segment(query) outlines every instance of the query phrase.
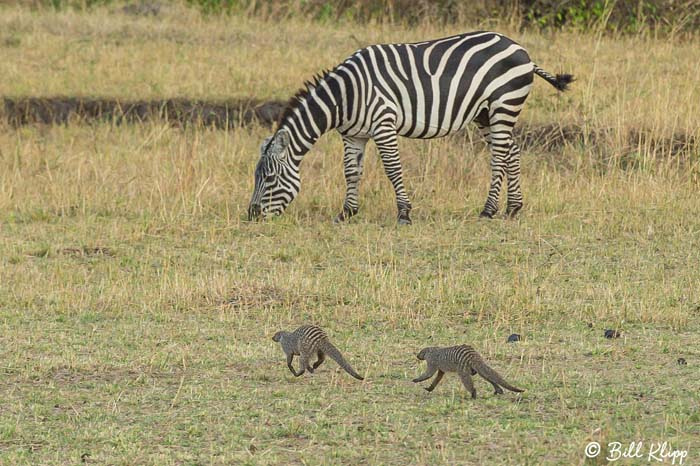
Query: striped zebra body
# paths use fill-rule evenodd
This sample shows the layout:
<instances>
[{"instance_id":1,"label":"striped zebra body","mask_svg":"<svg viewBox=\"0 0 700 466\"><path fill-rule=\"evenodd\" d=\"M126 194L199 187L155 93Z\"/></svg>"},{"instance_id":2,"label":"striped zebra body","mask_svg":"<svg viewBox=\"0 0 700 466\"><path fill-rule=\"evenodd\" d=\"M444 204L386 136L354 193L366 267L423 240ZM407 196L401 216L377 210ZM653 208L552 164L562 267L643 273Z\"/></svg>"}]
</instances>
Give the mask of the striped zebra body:
<instances>
[{"instance_id":1,"label":"striped zebra body","mask_svg":"<svg viewBox=\"0 0 700 466\"><path fill-rule=\"evenodd\" d=\"M274 135L264 141L255 175L255 187L249 208L249 218L281 213L299 192L299 166L303 157L323 133L336 128L344 142L344 171L347 189L343 210L335 220L340 221L358 213L358 186L362 173L364 151L369 138L376 143L385 171L395 190L400 223L410 223L411 204L404 188L397 136L425 139L444 136L463 129L469 122L475 122L489 145L492 156L492 180L482 216L491 217L497 212L502 179L507 178L508 198L507 212L513 216L523 206L520 185L520 150L513 140L512 130L532 86L534 73L540 76L561 91L574 79L569 75L551 75L535 65L521 46L500 34L489 32L478 32L418 43L373 45L358 51L338 66L318 77L292 99Z\"/></svg>"}]
</instances>

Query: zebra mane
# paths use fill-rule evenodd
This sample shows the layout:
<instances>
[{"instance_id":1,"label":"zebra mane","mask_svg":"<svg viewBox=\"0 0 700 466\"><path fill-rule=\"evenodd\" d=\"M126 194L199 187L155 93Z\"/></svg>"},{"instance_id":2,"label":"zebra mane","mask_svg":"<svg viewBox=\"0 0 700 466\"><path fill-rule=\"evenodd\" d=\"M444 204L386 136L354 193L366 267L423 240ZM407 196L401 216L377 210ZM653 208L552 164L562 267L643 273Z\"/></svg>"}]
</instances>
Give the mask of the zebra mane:
<instances>
[{"instance_id":1,"label":"zebra mane","mask_svg":"<svg viewBox=\"0 0 700 466\"><path fill-rule=\"evenodd\" d=\"M329 74L333 70L325 69L318 73L317 73L309 80L304 81L303 85L287 102L278 121L277 129L279 129L281 125L288 117L292 115L297 106L298 103L302 102L305 98L309 96L312 91L317 88L321 81L323 81Z\"/></svg>"}]
</instances>

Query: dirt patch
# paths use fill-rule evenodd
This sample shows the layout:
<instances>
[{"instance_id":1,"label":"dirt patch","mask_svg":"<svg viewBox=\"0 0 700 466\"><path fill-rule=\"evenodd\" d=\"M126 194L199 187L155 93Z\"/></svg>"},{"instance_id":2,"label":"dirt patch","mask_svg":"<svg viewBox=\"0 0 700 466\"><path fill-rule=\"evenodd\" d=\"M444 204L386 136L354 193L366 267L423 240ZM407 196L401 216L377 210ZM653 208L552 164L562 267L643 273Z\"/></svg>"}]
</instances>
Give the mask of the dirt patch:
<instances>
[{"instance_id":1,"label":"dirt patch","mask_svg":"<svg viewBox=\"0 0 700 466\"><path fill-rule=\"evenodd\" d=\"M85 383L121 383L125 382L130 383L142 378L146 377L150 380L157 379L159 380L170 379L174 380L181 376L183 371L180 367L173 367L172 371L154 370L147 368L132 369L127 368L108 366L103 367L73 368L62 366L53 368L43 375L35 375L32 379L38 382L45 383L48 379L59 385L75 385Z\"/></svg>"},{"instance_id":2,"label":"dirt patch","mask_svg":"<svg viewBox=\"0 0 700 466\"><path fill-rule=\"evenodd\" d=\"M80 247L72 247L62 248L55 250L56 254L74 257L89 257L102 256L113 257L115 254L111 248L98 246L84 246ZM45 258L53 255L52 249L48 247L44 247L35 251L31 251L26 255L39 258Z\"/></svg>"},{"instance_id":3,"label":"dirt patch","mask_svg":"<svg viewBox=\"0 0 700 466\"><path fill-rule=\"evenodd\" d=\"M95 256L114 256L114 252L112 249L105 247L94 247L82 246L84 247L77 248L73 247L60 249L58 252L63 255L82 257Z\"/></svg>"},{"instance_id":4,"label":"dirt patch","mask_svg":"<svg viewBox=\"0 0 700 466\"><path fill-rule=\"evenodd\" d=\"M52 380L60 385L74 384L78 383L89 382L112 383L121 381L126 379L129 380L136 378L139 374L137 371L120 368L97 368L88 371L83 369L60 367L50 369L47 379Z\"/></svg>"},{"instance_id":5,"label":"dirt patch","mask_svg":"<svg viewBox=\"0 0 700 466\"><path fill-rule=\"evenodd\" d=\"M236 285L230 292L224 301L224 305L229 306L235 309L247 309L272 306L288 303L294 300L290 293L275 287L269 286L262 286L243 284L241 285Z\"/></svg>"},{"instance_id":6,"label":"dirt patch","mask_svg":"<svg viewBox=\"0 0 700 466\"><path fill-rule=\"evenodd\" d=\"M131 3L122 7L120 11L124 14L128 15L137 16L158 16L160 13L163 6L161 2L157 1L142 0L138 2Z\"/></svg>"},{"instance_id":7,"label":"dirt patch","mask_svg":"<svg viewBox=\"0 0 700 466\"><path fill-rule=\"evenodd\" d=\"M275 100L241 99L220 102L182 99L170 99L146 101L124 101L116 99L98 99L74 97L29 98L4 98L4 113L6 121L13 127L31 124L52 124L91 123L95 121L105 121L117 124L156 121L166 121L175 126L184 127L194 125L230 130L255 123L272 126L279 120L286 106L286 102ZM614 128L588 128L576 125L544 124L545 125L515 126L515 137L524 151L535 149L551 153L557 153L567 146L580 146L597 153L610 156L611 147L615 148L621 164L631 167L639 162L635 157L641 153L652 153L664 156L673 156L695 154L700 150L700 138L695 134L679 133L662 137L645 128L622 130ZM453 137L461 138L463 134L457 134Z\"/></svg>"},{"instance_id":8,"label":"dirt patch","mask_svg":"<svg viewBox=\"0 0 700 466\"><path fill-rule=\"evenodd\" d=\"M231 129L256 122L266 125L272 125L276 123L285 106L283 101L272 101L264 102L254 99L214 102L183 99L170 99L146 101L126 101L114 99L99 99L75 97L59 97L41 98L30 97L26 98L4 98L4 114L7 122L14 127L30 124L50 124L87 123L95 121L108 121L116 124L129 123L141 123L154 120L167 121L177 126L198 125L223 129Z\"/></svg>"},{"instance_id":9,"label":"dirt patch","mask_svg":"<svg viewBox=\"0 0 700 466\"><path fill-rule=\"evenodd\" d=\"M558 152L566 146L583 146L593 149L608 147L612 145L623 148L625 153L649 149L656 153L667 155L693 154L700 146L700 140L696 135L681 133L675 133L669 137L658 137L649 129L633 129L623 132L613 128L607 128L587 130L581 126L551 124L536 126L516 127L515 132L516 139L523 149L535 148L549 152Z\"/></svg>"},{"instance_id":10,"label":"dirt patch","mask_svg":"<svg viewBox=\"0 0 700 466\"><path fill-rule=\"evenodd\" d=\"M220 306L226 307L237 310L248 310L281 305L305 307L311 305L317 305L323 302L328 305L338 304L335 301L327 297L316 294L303 294L292 290L288 290L266 285L244 284L237 284L225 294L223 299L218 300Z\"/></svg>"}]
</instances>

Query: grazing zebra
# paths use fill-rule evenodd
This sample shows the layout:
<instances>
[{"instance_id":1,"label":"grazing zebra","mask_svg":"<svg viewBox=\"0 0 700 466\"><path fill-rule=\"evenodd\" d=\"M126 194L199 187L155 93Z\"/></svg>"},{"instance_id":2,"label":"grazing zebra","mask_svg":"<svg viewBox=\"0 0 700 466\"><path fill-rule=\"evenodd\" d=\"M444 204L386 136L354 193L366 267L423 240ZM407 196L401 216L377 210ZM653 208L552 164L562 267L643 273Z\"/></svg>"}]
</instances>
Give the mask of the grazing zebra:
<instances>
[{"instance_id":1,"label":"grazing zebra","mask_svg":"<svg viewBox=\"0 0 700 466\"><path fill-rule=\"evenodd\" d=\"M475 32L419 43L374 45L360 50L333 69L317 76L291 99L274 135L265 139L261 147L261 156L255 171L255 187L248 211L249 219L281 214L300 190L299 166L303 157L323 133L336 128L344 143L344 171L347 187L343 210L334 221L344 221L358 212L358 186L363 170L363 157L367 140L373 139L378 149L385 171L395 190L399 224L410 224L411 204L404 187L396 135L422 139L444 136L464 128L469 122L474 121L490 147L492 175L488 196L481 216L491 218L498 211L498 199L503 179L507 177L507 214L513 216L523 207L520 183L520 150L513 140L513 128L531 88L535 73L562 92L574 78L568 74L551 75L533 63L524 49L509 38L495 32Z\"/></svg>"}]
</instances>

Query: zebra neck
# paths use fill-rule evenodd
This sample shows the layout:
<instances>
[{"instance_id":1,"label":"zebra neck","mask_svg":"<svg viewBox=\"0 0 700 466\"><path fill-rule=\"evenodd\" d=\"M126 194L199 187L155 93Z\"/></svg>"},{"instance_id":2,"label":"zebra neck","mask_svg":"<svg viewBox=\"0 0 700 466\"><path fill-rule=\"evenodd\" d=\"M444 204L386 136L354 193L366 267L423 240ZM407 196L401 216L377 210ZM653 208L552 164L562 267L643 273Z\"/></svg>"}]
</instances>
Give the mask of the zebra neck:
<instances>
[{"instance_id":1,"label":"zebra neck","mask_svg":"<svg viewBox=\"0 0 700 466\"><path fill-rule=\"evenodd\" d=\"M338 116L339 108L335 97L325 88L318 86L307 90L306 94L297 97L285 112L278 129L286 129L290 135L292 158L298 166L303 157L323 134L337 126L339 120Z\"/></svg>"}]
</instances>

